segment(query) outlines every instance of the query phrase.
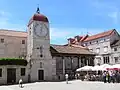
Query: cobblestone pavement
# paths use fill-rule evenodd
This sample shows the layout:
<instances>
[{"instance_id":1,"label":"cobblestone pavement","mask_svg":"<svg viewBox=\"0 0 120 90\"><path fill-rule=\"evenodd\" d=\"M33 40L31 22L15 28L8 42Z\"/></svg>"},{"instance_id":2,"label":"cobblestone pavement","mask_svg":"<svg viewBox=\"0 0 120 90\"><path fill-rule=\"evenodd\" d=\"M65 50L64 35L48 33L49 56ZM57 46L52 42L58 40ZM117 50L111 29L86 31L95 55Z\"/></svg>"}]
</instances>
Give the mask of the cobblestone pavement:
<instances>
[{"instance_id":1,"label":"cobblestone pavement","mask_svg":"<svg viewBox=\"0 0 120 90\"><path fill-rule=\"evenodd\" d=\"M69 84L66 84L66 82L39 82L27 84L24 84L24 88L19 88L19 86L17 85L4 86L0 86L0 90L120 90L120 82L119 84L117 83L112 84L114 83L112 83L108 84L110 83L96 82L92 82L84 81L76 80L74 81L69 81Z\"/></svg>"}]
</instances>

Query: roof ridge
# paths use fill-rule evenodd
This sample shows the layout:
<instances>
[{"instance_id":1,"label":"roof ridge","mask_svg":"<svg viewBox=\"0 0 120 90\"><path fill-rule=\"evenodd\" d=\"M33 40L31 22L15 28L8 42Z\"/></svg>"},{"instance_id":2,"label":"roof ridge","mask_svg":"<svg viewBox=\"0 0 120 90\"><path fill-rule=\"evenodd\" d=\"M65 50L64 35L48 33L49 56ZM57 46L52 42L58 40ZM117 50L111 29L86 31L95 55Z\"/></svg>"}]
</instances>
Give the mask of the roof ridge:
<instances>
[{"instance_id":1,"label":"roof ridge","mask_svg":"<svg viewBox=\"0 0 120 90\"><path fill-rule=\"evenodd\" d=\"M110 29L112 30L105 31L94 35L88 36L89 37L84 40L84 41L88 41L99 38L111 35L115 30L116 32L116 29Z\"/></svg>"},{"instance_id":2,"label":"roof ridge","mask_svg":"<svg viewBox=\"0 0 120 90\"><path fill-rule=\"evenodd\" d=\"M110 31L114 31L116 29L112 29L110 30L109 30L102 32L92 35L91 36L97 35L104 33L106 33ZM89 37L90 37L90 36L89 36Z\"/></svg>"},{"instance_id":3,"label":"roof ridge","mask_svg":"<svg viewBox=\"0 0 120 90\"><path fill-rule=\"evenodd\" d=\"M17 32L28 33L25 31L20 31L7 29L0 29L0 31L8 31Z\"/></svg>"}]
</instances>

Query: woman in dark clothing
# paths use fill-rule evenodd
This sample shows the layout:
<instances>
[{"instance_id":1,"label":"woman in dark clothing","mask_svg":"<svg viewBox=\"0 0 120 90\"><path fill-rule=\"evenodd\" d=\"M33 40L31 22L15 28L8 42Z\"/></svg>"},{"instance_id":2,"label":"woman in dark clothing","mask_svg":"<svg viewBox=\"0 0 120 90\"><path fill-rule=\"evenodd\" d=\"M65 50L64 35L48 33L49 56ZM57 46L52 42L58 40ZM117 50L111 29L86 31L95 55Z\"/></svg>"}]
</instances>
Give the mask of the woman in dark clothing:
<instances>
[{"instance_id":1,"label":"woman in dark clothing","mask_svg":"<svg viewBox=\"0 0 120 90\"><path fill-rule=\"evenodd\" d=\"M120 83L120 74L117 70L116 75L116 79L117 83Z\"/></svg>"},{"instance_id":2,"label":"woman in dark clothing","mask_svg":"<svg viewBox=\"0 0 120 90\"><path fill-rule=\"evenodd\" d=\"M115 72L112 72L111 82L112 81L114 84L115 82Z\"/></svg>"},{"instance_id":3,"label":"woman in dark clothing","mask_svg":"<svg viewBox=\"0 0 120 90\"><path fill-rule=\"evenodd\" d=\"M106 82L106 71L104 71L102 77L103 75L103 80L105 84Z\"/></svg>"}]
</instances>

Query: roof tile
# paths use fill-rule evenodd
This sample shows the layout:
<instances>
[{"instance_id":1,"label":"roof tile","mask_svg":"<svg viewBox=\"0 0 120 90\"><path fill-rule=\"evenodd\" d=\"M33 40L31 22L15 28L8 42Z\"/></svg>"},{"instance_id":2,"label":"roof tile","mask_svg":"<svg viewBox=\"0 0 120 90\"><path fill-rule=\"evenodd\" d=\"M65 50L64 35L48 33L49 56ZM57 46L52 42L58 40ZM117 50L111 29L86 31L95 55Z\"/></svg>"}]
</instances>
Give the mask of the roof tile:
<instances>
[{"instance_id":1,"label":"roof tile","mask_svg":"<svg viewBox=\"0 0 120 90\"><path fill-rule=\"evenodd\" d=\"M73 54L81 54L94 55L94 54L87 49L85 48L73 46L69 46L57 45L51 45L51 47L52 47L59 53Z\"/></svg>"},{"instance_id":2,"label":"roof tile","mask_svg":"<svg viewBox=\"0 0 120 90\"><path fill-rule=\"evenodd\" d=\"M0 35L3 36L9 36L22 37L27 37L27 32L18 31L10 30L0 29Z\"/></svg>"},{"instance_id":3,"label":"roof tile","mask_svg":"<svg viewBox=\"0 0 120 90\"><path fill-rule=\"evenodd\" d=\"M84 41L88 41L96 39L107 36L111 35L112 33L115 29L113 29L111 30L97 34L96 35L88 36L89 37L84 40Z\"/></svg>"}]
</instances>

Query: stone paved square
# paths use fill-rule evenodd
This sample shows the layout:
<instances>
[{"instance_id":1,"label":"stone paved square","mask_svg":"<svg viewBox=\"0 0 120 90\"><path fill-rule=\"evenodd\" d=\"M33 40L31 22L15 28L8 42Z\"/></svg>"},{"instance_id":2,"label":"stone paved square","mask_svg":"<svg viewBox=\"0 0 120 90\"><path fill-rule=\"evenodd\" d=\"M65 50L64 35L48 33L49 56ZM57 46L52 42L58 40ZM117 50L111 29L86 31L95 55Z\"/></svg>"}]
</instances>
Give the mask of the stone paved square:
<instances>
[{"instance_id":1,"label":"stone paved square","mask_svg":"<svg viewBox=\"0 0 120 90\"><path fill-rule=\"evenodd\" d=\"M84 81L76 80L74 81L69 81L69 84L66 84L66 82L39 82L27 84L24 84L24 88L19 88L19 86L17 85L4 86L0 86L0 90L119 90L120 88L120 84L116 83L113 84L113 83L108 84L110 83L96 82L92 82Z\"/></svg>"}]
</instances>

